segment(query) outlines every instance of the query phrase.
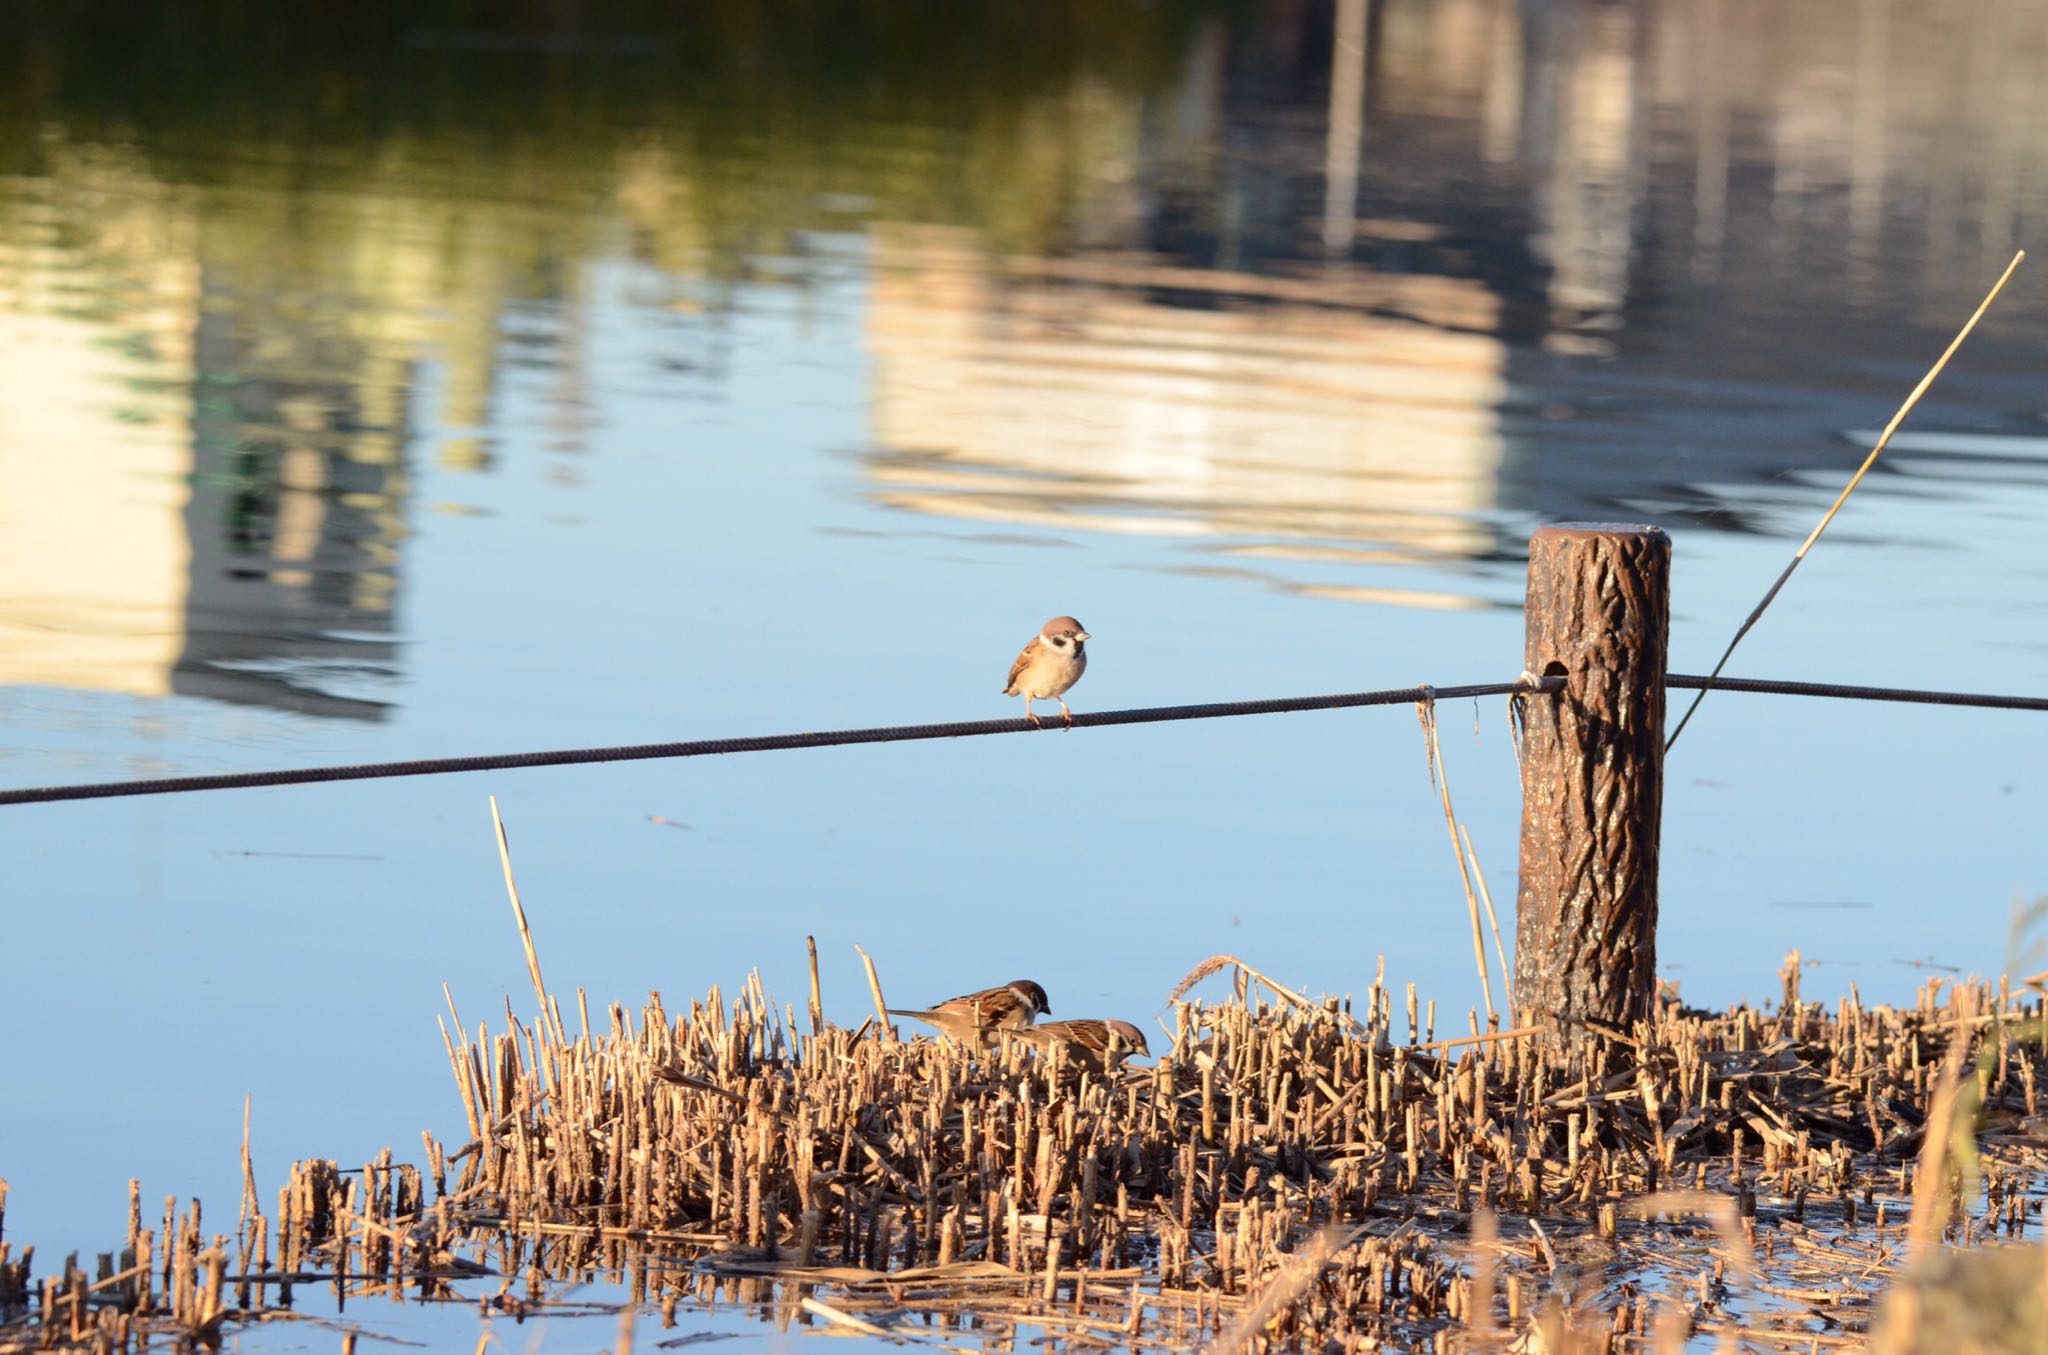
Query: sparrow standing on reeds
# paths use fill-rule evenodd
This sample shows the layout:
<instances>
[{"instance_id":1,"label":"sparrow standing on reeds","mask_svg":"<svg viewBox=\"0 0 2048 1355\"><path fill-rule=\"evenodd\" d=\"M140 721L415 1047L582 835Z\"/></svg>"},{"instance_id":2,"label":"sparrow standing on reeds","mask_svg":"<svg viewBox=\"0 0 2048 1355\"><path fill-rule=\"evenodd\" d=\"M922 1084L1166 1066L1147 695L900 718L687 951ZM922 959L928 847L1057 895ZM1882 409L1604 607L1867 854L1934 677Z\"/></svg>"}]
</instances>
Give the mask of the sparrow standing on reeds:
<instances>
[{"instance_id":1,"label":"sparrow standing on reeds","mask_svg":"<svg viewBox=\"0 0 2048 1355\"><path fill-rule=\"evenodd\" d=\"M1057 1044L1065 1045L1071 1058L1099 1074L1118 1067L1133 1054L1150 1056L1144 1033L1136 1026L1123 1020L1078 1019L1045 1023L1017 1033L1018 1037L1049 1052Z\"/></svg>"},{"instance_id":2,"label":"sparrow standing on reeds","mask_svg":"<svg viewBox=\"0 0 2048 1355\"><path fill-rule=\"evenodd\" d=\"M1049 1000L1043 988L1033 980L1019 979L1006 985L952 998L924 1010L889 1009L888 1014L926 1022L957 1042L976 1048L981 1046L983 1031L1002 1028L1019 1029L1031 1026L1038 1016L1050 1013Z\"/></svg>"},{"instance_id":3,"label":"sparrow standing on reeds","mask_svg":"<svg viewBox=\"0 0 2048 1355\"><path fill-rule=\"evenodd\" d=\"M1054 699L1059 702L1065 723L1071 728L1073 718L1062 696L1082 677L1087 665L1085 642L1091 637L1075 618L1062 615L1047 622L1039 634L1028 643L1011 666L1003 695L1025 697L1025 716L1033 725L1042 727L1042 721L1030 710L1033 699Z\"/></svg>"}]
</instances>

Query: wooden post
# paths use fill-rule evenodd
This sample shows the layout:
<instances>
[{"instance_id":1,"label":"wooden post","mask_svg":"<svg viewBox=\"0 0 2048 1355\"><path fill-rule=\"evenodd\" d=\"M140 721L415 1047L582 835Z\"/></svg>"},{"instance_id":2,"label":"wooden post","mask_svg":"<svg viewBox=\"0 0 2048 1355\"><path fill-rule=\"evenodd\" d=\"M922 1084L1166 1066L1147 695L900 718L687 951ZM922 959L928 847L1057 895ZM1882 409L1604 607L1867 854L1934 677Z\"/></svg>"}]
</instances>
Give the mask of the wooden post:
<instances>
[{"instance_id":1,"label":"wooden post","mask_svg":"<svg viewBox=\"0 0 2048 1355\"><path fill-rule=\"evenodd\" d=\"M1584 1037L1574 1020L1589 1017L1625 1026L1653 1013L1671 542L1656 526L1571 522L1540 528L1530 539L1526 618L1526 668L1532 675L1563 674L1568 682L1562 694L1521 698L1527 729L1522 752L1523 809L1514 996L1520 1023L1552 1026L1566 1042Z\"/></svg>"}]
</instances>

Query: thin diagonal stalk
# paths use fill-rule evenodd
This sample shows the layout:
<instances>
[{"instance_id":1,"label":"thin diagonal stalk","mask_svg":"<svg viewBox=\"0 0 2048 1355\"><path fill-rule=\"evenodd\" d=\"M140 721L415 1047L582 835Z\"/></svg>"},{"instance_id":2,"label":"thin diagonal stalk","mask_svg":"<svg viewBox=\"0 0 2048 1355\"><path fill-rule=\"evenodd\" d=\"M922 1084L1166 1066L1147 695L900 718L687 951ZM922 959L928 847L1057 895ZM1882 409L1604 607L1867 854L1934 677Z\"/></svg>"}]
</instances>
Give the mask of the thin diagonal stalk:
<instances>
[{"instance_id":1,"label":"thin diagonal stalk","mask_svg":"<svg viewBox=\"0 0 2048 1355\"><path fill-rule=\"evenodd\" d=\"M1752 612L1744 620L1667 741L1667 754L1725 667L1740 642L1761 617L1883 451L1895 433L1987 311L2025 257L2024 249L2016 254L1973 314L1890 420L1865 460Z\"/></svg>"}]
</instances>

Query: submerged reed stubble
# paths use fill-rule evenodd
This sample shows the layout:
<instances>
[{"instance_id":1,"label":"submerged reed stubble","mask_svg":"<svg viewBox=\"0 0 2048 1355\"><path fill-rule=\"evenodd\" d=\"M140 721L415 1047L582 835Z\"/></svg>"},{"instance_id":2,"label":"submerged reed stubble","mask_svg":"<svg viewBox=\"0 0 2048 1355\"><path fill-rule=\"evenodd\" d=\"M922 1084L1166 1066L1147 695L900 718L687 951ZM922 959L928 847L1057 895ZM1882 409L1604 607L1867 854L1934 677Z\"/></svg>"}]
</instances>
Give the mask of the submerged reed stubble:
<instances>
[{"instance_id":1,"label":"submerged reed stubble","mask_svg":"<svg viewBox=\"0 0 2048 1355\"><path fill-rule=\"evenodd\" d=\"M1857 1331L1903 1252L1916 1163L1949 1038L1960 1029L1978 1050L1982 1195L1951 1190L1929 1232L1963 1244L2030 1235L2038 1222L2045 1143L2038 1092L2048 1054L2039 993L1933 981L1908 1008L1802 1002L1792 967L1779 1009L1703 1013L1662 1002L1654 1020L1557 1052L1517 1034L1434 1051L1396 1041L1389 995L1376 986L1360 1015L1289 992L1284 1000L1174 1004L1171 1042L1154 1064L1109 1079L1010 1039L977 1058L945 1043L793 1028L753 981L729 1004L717 990L674 1015L658 999L567 1040L541 1022L448 1041L471 1138L452 1150L427 1137L425 1173L385 1155L352 1173L320 1161L298 1163L269 1218L249 1189L236 1235L205 1239L196 1212L170 1208L161 1242L133 1221L128 1249L92 1284L75 1265L43 1283L39 1316L88 1344L154 1321L201 1338L231 1318L220 1285L254 1310L289 1301L291 1285L330 1284L337 1299L454 1297L460 1282L495 1276L487 1314L557 1310L554 1281L607 1272L673 1319L678 1306L739 1302L799 1323L832 1313L911 1334L905 1312L943 1322L952 1342L1014 1340L1021 1322L1056 1337L1188 1348L1224 1331L1280 1349L1366 1341L1490 1350L1541 1328L1552 1348L1608 1349L1619 1337L1726 1331L1750 1340L1834 1339ZM0 1303L26 1303L25 1278Z\"/></svg>"}]
</instances>

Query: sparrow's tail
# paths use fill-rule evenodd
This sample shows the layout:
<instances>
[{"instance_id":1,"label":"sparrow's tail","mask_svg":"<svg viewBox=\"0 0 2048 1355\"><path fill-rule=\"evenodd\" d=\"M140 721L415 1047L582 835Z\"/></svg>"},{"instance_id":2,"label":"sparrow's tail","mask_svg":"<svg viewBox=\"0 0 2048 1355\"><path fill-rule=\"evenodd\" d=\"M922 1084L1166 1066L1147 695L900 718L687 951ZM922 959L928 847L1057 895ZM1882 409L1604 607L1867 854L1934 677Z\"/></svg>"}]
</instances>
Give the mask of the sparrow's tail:
<instances>
[{"instance_id":1,"label":"sparrow's tail","mask_svg":"<svg viewBox=\"0 0 2048 1355\"><path fill-rule=\"evenodd\" d=\"M885 1009L886 1013L889 1015L923 1019L929 1013L919 1010Z\"/></svg>"}]
</instances>

